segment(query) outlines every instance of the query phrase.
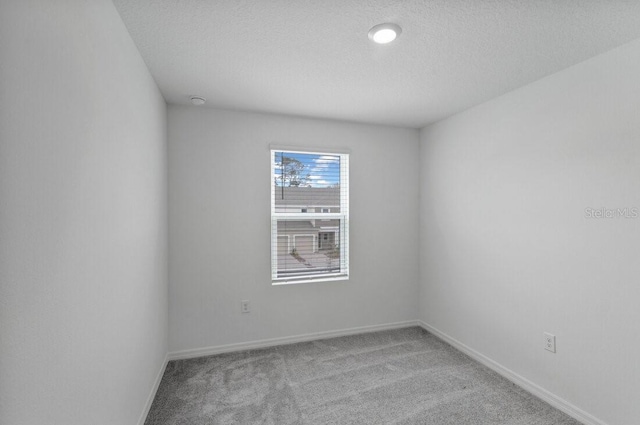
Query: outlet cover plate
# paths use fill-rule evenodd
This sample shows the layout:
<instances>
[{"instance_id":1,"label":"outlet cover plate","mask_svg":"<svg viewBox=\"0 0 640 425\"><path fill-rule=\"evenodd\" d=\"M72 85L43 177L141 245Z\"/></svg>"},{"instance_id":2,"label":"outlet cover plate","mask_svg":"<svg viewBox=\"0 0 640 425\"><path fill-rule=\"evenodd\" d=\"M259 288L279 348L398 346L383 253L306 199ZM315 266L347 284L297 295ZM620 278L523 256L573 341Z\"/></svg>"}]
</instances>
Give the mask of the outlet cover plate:
<instances>
[{"instance_id":1,"label":"outlet cover plate","mask_svg":"<svg viewBox=\"0 0 640 425\"><path fill-rule=\"evenodd\" d=\"M553 353L557 352L556 351L556 339L555 335L546 332L542 335L544 335L544 348L549 351Z\"/></svg>"},{"instance_id":2,"label":"outlet cover plate","mask_svg":"<svg viewBox=\"0 0 640 425\"><path fill-rule=\"evenodd\" d=\"M250 305L249 300L242 300L241 303L241 312L244 313L250 313Z\"/></svg>"}]
</instances>

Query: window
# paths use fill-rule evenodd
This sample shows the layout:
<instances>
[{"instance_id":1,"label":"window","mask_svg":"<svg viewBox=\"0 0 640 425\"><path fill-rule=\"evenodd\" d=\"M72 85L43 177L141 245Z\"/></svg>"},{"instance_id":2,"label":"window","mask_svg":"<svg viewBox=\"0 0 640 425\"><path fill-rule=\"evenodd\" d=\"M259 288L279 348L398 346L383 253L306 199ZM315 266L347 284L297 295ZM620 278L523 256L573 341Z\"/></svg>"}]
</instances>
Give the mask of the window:
<instances>
[{"instance_id":1,"label":"window","mask_svg":"<svg viewBox=\"0 0 640 425\"><path fill-rule=\"evenodd\" d=\"M271 246L272 284L284 284L332 280L348 279L349 224L348 193L349 189L348 172L348 154L272 148L271 153Z\"/></svg>"}]
</instances>

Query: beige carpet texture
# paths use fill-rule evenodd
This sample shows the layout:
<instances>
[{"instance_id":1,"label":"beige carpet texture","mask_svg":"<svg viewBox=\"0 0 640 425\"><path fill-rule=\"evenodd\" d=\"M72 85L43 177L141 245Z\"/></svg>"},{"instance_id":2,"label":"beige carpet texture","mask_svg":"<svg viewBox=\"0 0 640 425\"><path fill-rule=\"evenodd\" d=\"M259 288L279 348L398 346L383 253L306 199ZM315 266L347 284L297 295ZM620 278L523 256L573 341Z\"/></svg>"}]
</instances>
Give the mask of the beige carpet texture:
<instances>
[{"instance_id":1,"label":"beige carpet texture","mask_svg":"<svg viewBox=\"0 0 640 425\"><path fill-rule=\"evenodd\" d=\"M289 424L370 424L479 425L485 424L524 425L576 425L580 423L532 395L420 328L409 328L356 335L240 352L169 362L147 419L145 425L264 424L284 425Z\"/></svg>"}]
</instances>

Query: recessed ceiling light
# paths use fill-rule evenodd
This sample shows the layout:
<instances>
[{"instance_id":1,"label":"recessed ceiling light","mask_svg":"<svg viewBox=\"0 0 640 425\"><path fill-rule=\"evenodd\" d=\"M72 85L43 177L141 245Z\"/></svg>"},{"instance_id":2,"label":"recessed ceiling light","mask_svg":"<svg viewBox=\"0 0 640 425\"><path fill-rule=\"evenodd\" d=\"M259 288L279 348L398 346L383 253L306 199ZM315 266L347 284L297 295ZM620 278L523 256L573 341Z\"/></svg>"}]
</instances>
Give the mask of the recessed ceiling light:
<instances>
[{"instance_id":1,"label":"recessed ceiling light","mask_svg":"<svg viewBox=\"0 0 640 425\"><path fill-rule=\"evenodd\" d=\"M384 23L375 26L371 28L368 34L369 39L379 44L386 44L391 42L397 38L401 34L402 30L398 25L391 23Z\"/></svg>"},{"instance_id":2,"label":"recessed ceiling light","mask_svg":"<svg viewBox=\"0 0 640 425\"><path fill-rule=\"evenodd\" d=\"M202 97L198 96L192 96L190 99L193 105L199 106L203 105L206 101L206 99Z\"/></svg>"}]
</instances>

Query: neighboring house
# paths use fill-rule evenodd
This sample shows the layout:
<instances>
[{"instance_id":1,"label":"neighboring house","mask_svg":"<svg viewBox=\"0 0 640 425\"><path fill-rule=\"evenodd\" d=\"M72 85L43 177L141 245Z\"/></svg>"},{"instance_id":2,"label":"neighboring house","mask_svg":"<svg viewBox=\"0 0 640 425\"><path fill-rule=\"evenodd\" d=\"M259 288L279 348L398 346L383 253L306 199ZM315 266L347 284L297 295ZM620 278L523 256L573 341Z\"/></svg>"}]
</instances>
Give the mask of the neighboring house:
<instances>
[{"instance_id":1,"label":"neighboring house","mask_svg":"<svg viewBox=\"0 0 640 425\"><path fill-rule=\"evenodd\" d=\"M275 206L276 212L281 212L311 215L308 219L299 217L278 221L278 257L286 256L294 251L303 256L309 253L332 250L336 248L339 241L339 219L321 218L322 214L340 213L340 188L290 187L275 186Z\"/></svg>"}]
</instances>

